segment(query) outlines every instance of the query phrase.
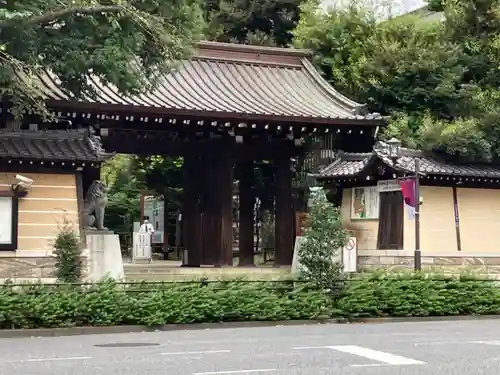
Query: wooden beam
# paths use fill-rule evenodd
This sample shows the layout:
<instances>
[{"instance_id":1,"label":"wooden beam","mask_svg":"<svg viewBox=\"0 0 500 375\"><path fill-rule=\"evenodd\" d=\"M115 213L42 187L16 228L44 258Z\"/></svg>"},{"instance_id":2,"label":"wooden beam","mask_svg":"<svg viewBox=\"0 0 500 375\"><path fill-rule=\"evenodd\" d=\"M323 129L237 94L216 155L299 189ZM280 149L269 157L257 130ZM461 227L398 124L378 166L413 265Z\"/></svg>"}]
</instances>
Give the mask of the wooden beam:
<instances>
[{"instance_id":1,"label":"wooden beam","mask_svg":"<svg viewBox=\"0 0 500 375\"><path fill-rule=\"evenodd\" d=\"M219 191L221 203L220 205L221 209L222 223L222 255L225 265L233 266L233 180L234 182L233 173L233 159L230 153L223 153L219 164L220 182Z\"/></svg>"},{"instance_id":2,"label":"wooden beam","mask_svg":"<svg viewBox=\"0 0 500 375\"><path fill-rule=\"evenodd\" d=\"M292 174L289 155L279 155L275 161L276 170L275 175L276 179L275 194L275 266L288 265L292 265L293 253L293 248L294 232L293 234L294 223L292 191Z\"/></svg>"},{"instance_id":3,"label":"wooden beam","mask_svg":"<svg viewBox=\"0 0 500 375\"><path fill-rule=\"evenodd\" d=\"M254 261L254 226L253 213L255 197L252 188L254 177L254 166L252 161L240 163L239 195L239 266L255 266Z\"/></svg>"},{"instance_id":4,"label":"wooden beam","mask_svg":"<svg viewBox=\"0 0 500 375\"><path fill-rule=\"evenodd\" d=\"M195 158L185 158L183 167L184 169L184 181L183 204L183 229L184 245L187 250L187 262L183 265L191 267L199 267L201 264L202 255L201 240L201 228L200 215L198 203L197 174L197 162Z\"/></svg>"}]
</instances>

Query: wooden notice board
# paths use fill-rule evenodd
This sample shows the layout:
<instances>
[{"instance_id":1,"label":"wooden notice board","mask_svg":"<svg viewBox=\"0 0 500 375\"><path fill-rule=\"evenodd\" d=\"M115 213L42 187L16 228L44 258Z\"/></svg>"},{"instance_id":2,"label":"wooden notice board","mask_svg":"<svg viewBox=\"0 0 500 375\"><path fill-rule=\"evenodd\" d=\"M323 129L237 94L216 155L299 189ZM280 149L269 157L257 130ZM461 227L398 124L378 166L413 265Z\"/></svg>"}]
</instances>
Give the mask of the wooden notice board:
<instances>
[{"instance_id":1,"label":"wooden notice board","mask_svg":"<svg viewBox=\"0 0 500 375\"><path fill-rule=\"evenodd\" d=\"M296 212L295 224L296 232L296 236L302 236L304 231L305 226L308 215L306 212Z\"/></svg>"}]
</instances>

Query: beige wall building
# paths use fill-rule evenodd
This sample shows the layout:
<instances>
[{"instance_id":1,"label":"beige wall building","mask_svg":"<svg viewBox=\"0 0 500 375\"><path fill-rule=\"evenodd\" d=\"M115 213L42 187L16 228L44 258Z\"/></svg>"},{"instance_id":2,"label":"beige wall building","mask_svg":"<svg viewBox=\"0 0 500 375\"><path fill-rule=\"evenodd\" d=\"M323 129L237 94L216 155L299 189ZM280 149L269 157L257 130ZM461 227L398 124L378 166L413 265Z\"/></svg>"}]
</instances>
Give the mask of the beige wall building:
<instances>
[{"instance_id":1,"label":"beige wall building","mask_svg":"<svg viewBox=\"0 0 500 375\"><path fill-rule=\"evenodd\" d=\"M111 156L103 151L98 138L88 130L73 130L35 131L21 130L15 131L1 130L0 135L0 282L9 279L20 282L26 279L50 279L54 277L54 269L53 244L61 226L66 222L73 227L77 235L82 231L80 218L83 210L83 191L98 176L100 163Z\"/></svg>"},{"instance_id":2,"label":"beige wall building","mask_svg":"<svg viewBox=\"0 0 500 375\"><path fill-rule=\"evenodd\" d=\"M423 268L439 270L456 270L460 268L473 268L480 272L500 273L500 243L496 235L500 228L500 168L489 165L461 165L444 162L434 155L430 156L410 149L412 156L403 157L394 165L388 157L383 143L378 143L372 153L339 153L335 161L321 172L317 178L329 186L337 189L342 216L345 225L357 240L359 270L378 268L413 268L415 243L415 222L409 209L405 206L397 178L412 176L414 169L414 158L419 157L422 171L420 194L422 198L420 209L420 238Z\"/></svg>"}]
</instances>

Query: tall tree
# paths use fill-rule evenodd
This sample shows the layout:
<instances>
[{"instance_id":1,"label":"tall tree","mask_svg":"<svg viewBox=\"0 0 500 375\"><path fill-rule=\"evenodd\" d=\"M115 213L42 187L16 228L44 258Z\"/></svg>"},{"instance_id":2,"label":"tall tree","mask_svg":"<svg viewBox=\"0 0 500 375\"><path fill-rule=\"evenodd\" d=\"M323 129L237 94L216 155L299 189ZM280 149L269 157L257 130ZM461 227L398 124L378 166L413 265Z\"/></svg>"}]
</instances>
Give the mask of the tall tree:
<instances>
[{"instance_id":1,"label":"tall tree","mask_svg":"<svg viewBox=\"0 0 500 375\"><path fill-rule=\"evenodd\" d=\"M376 23L373 11L361 9L355 5L345 8L331 9L327 14L318 12L313 3L305 7L295 34L295 45L312 48L318 55L318 64L332 84L348 95L359 101L368 103L370 108L392 117L389 126L382 136L395 136L401 138L407 145L464 159L487 160L497 159L500 150L498 125L500 109L498 71L499 0L450 0L439 3L445 15L445 23L426 23L414 17L404 17Z\"/></svg>"},{"instance_id":2,"label":"tall tree","mask_svg":"<svg viewBox=\"0 0 500 375\"><path fill-rule=\"evenodd\" d=\"M318 65L332 84L347 95L368 104L370 110L388 114L395 112L419 113L427 109L438 116L449 117L455 112L453 105L460 96L459 84L462 78L463 71L457 63L459 49L445 40L440 25L430 25L423 27L412 17L381 22L376 19L373 11L361 8L354 4L344 8L331 9L328 13L318 13L314 4L308 4L305 8L299 25L295 32L295 45L305 48L311 48L316 52Z\"/></svg>"},{"instance_id":3,"label":"tall tree","mask_svg":"<svg viewBox=\"0 0 500 375\"><path fill-rule=\"evenodd\" d=\"M203 15L198 0L106 0L102 1L90 0L0 0L0 99L12 103L14 114L21 115L27 111L46 114L43 98L37 77L48 69L60 78L62 87L79 96L84 92L92 94L94 88L88 79L91 75L97 77L104 82L114 84L122 93L134 93L151 89L157 75L169 71L174 61L190 56L192 44L201 37L204 26Z\"/></svg>"},{"instance_id":4,"label":"tall tree","mask_svg":"<svg viewBox=\"0 0 500 375\"><path fill-rule=\"evenodd\" d=\"M208 22L208 37L213 40L242 44L252 44L285 47L290 44L293 36L292 31L296 26L299 20L301 0L207 0L204 4L205 17Z\"/></svg>"}]
</instances>

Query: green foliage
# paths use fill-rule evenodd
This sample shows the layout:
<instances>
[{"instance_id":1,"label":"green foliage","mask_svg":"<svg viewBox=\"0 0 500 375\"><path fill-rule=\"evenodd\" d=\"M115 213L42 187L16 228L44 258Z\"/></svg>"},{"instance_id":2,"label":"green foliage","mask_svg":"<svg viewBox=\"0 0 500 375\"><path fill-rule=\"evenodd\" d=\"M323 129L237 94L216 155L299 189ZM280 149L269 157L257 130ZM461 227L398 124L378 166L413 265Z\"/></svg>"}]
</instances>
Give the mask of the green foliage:
<instances>
[{"instance_id":1,"label":"green foliage","mask_svg":"<svg viewBox=\"0 0 500 375\"><path fill-rule=\"evenodd\" d=\"M179 205L181 200L183 180L184 177L182 168L183 164L183 157L171 157L158 155L146 158L138 158L135 163L135 173L138 178L143 181L148 188L154 191L166 201L175 206Z\"/></svg>"},{"instance_id":2,"label":"green foliage","mask_svg":"<svg viewBox=\"0 0 500 375\"><path fill-rule=\"evenodd\" d=\"M140 195L141 191L145 186L144 182L134 173L135 157L126 155L118 155L104 164L101 170L101 178L109 188L108 197L108 204L106 210L105 222L107 227L118 233L132 233L133 221L140 221Z\"/></svg>"},{"instance_id":3,"label":"green foliage","mask_svg":"<svg viewBox=\"0 0 500 375\"><path fill-rule=\"evenodd\" d=\"M296 285L292 282L221 282L205 284L199 283L175 283L159 285L140 285L125 287L117 284L110 279L89 288L64 285L26 286L15 288L11 286L0 286L0 328L23 328L85 326L102 326L136 324L152 326L167 324L180 324L204 322L249 321L269 321L299 319L321 319L331 316L331 307L328 297L322 292L313 288L306 284Z\"/></svg>"},{"instance_id":4,"label":"green foliage","mask_svg":"<svg viewBox=\"0 0 500 375\"><path fill-rule=\"evenodd\" d=\"M270 321L299 319L314 320L342 317L353 319L368 317L401 316L434 316L500 314L500 289L495 281L478 280L472 277L450 277L420 273L374 274L364 278L348 281L346 293L336 300L332 300L330 294L309 284L290 281L268 282L249 282L241 280L208 283L190 282L179 283L122 285L109 279L94 285L59 284L55 285L0 285L0 329L87 326L138 325L156 326L167 324L179 324L242 321Z\"/></svg>"},{"instance_id":5,"label":"green foliage","mask_svg":"<svg viewBox=\"0 0 500 375\"><path fill-rule=\"evenodd\" d=\"M274 215L270 212L265 209L262 215L261 227L262 247L268 249L275 249L275 228Z\"/></svg>"},{"instance_id":6,"label":"green foliage","mask_svg":"<svg viewBox=\"0 0 500 375\"><path fill-rule=\"evenodd\" d=\"M208 24L207 36L212 40L235 43L287 47L292 40L292 31L298 23L300 11L300 5L304 0L210 0L205 2L203 7Z\"/></svg>"},{"instance_id":7,"label":"green foliage","mask_svg":"<svg viewBox=\"0 0 500 375\"><path fill-rule=\"evenodd\" d=\"M154 85L156 75L171 71L173 62L190 57L193 43L201 38L204 22L201 8L197 0L166 1L152 0L107 1L103 3L87 0L76 2L68 0L10 0L0 2L0 98L13 104L14 115L18 116L28 112L46 114L45 107L37 75L45 69L49 69L60 77L62 87L79 96L86 92L93 93L90 76L95 75L102 81L111 83L124 93L136 93L148 90Z\"/></svg>"},{"instance_id":8,"label":"green foliage","mask_svg":"<svg viewBox=\"0 0 500 375\"><path fill-rule=\"evenodd\" d=\"M347 293L338 303L336 307L343 314L352 318L361 317L404 316L435 316L500 314L500 289L494 281L479 280L472 277L455 278L421 273L388 274L375 274L365 278L351 282Z\"/></svg>"},{"instance_id":9,"label":"green foliage","mask_svg":"<svg viewBox=\"0 0 500 375\"><path fill-rule=\"evenodd\" d=\"M56 237L53 247L56 260L55 266L56 270L56 276L58 281L68 283L80 281L82 274L82 251L80 245L80 240L71 224L66 219L63 224L59 227L59 231Z\"/></svg>"},{"instance_id":10,"label":"green foliage","mask_svg":"<svg viewBox=\"0 0 500 375\"><path fill-rule=\"evenodd\" d=\"M321 288L328 290L332 293L337 294L341 291L342 283L344 278L341 263L335 260L335 254L347 243L347 231L344 229L340 220L340 211L330 203L329 203L322 188L311 188L309 211L304 234L302 240L301 246L299 247L300 273L301 278L311 282Z\"/></svg>"},{"instance_id":11,"label":"green foliage","mask_svg":"<svg viewBox=\"0 0 500 375\"><path fill-rule=\"evenodd\" d=\"M294 44L299 47L312 48L316 53L318 66L333 86L357 101L367 103L370 110L391 116L388 129L381 133L382 137L399 137L408 146L441 153L465 161L498 161L500 154L500 76L498 72L498 57L500 53L500 0L440 0L431 2L430 6L433 10L444 11L445 22L427 22L417 17L405 16L378 23L375 16L377 10L365 8L355 3L345 7L332 8L327 12L319 12L316 3L308 3L303 7L299 24L294 33Z\"/></svg>"},{"instance_id":12,"label":"green foliage","mask_svg":"<svg viewBox=\"0 0 500 375\"><path fill-rule=\"evenodd\" d=\"M140 195L142 190L149 190L166 200L171 214L175 214L175 208L179 206L182 193L183 176L182 171L183 158L176 158L160 156L154 156L143 158L126 155L118 155L103 166L101 179L111 188L108 194L108 204L106 212L106 225L111 229L120 233L131 233L134 221L140 221ZM176 228L170 228L173 232Z\"/></svg>"}]
</instances>

